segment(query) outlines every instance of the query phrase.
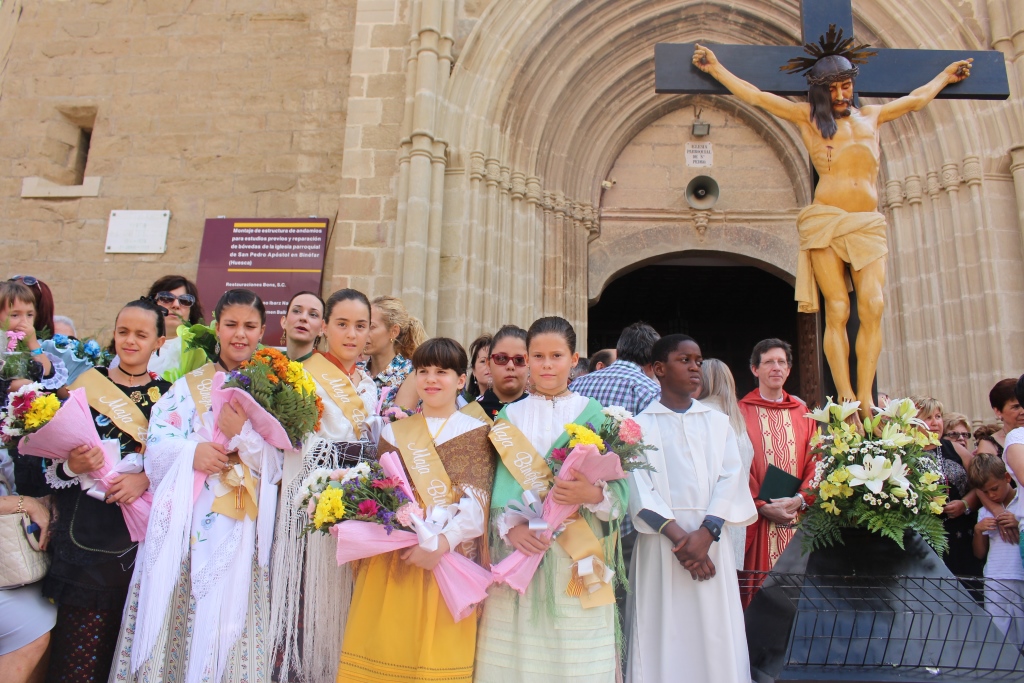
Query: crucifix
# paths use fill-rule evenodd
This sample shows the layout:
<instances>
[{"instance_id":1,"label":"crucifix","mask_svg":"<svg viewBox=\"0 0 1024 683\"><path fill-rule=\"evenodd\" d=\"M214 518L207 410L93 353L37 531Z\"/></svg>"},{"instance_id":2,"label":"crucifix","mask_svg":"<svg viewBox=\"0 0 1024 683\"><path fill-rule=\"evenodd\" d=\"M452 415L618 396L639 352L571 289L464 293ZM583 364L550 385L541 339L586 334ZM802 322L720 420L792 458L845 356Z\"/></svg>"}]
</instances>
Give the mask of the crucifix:
<instances>
[{"instance_id":1,"label":"crucifix","mask_svg":"<svg viewBox=\"0 0 1024 683\"><path fill-rule=\"evenodd\" d=\"M813 203L801 211L796 221L800 240L795 297L802 313L818 312L820 292L825 301L824 350L840 400L859 400L863 417L872 414L872 387L883 340L881 327L887 246L885 217L878 211L877 181L880 158L879 125L925 107L933 98L1007 99L1009 91L1003 55L996 51L968 51L868 49L852 40L852 8L850 0L802 0L803 56L797 47L732 45L665 44L656 45L656 91L660 93L731 94L797 126L818 178ZM847 327L851 312L850 290L855 293L859 327L856 336L856 391L851 378L850 342ZM860 95L898 98L884 104L858 107L854 98L854 82ZM784 96L808 95L808 103L793 102ZM794 73L804 73L806 80L794 77Z\"/></svg>"}]
</instances>

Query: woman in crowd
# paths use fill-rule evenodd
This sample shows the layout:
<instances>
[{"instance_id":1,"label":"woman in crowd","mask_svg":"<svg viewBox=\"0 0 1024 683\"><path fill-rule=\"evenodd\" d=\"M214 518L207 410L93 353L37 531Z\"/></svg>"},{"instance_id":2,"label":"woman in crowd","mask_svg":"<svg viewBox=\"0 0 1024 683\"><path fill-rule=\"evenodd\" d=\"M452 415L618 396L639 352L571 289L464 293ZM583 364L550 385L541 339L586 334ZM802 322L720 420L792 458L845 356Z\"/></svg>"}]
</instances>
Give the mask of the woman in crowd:
<instances>
[{"instance_id":1,"label":"woman in crowd","mask_svg":"<svg viewBox=\"0 0 1024 683\"><path fill-rule=\"evenodd\" d=\"M603 595L585 608L582 599L591 600L590 594L573 597L565 592L573 577L573 560L557 539L553 544L532 533L523 518L508 513L508 503L522 500L525 487L532 488L537 478L551 483L551 450L567 446L570 436L564 429L568 423L600 425L604 419L601 404L568 390L569 375L577 360L575 331L565 319L547 316L534 322L527 334L530 376L536 388L526 399L506 406L499 415L512 424L514 446L497 446L500 455L491 502L491 559L496 563L517 550L529 555L545 554L524 596L506 585L492 585L485 606L478 640L475 679L478 683L512 683L532 681L587 681L591 683L613 683L618 674L615 601L612 588L601 589ZM625 480L592 484L582 478L571 482L556 480L548 493L560 504L579 505L578 531L602 549L604 563L616 573L613 582L625 580L618 540L619 523L626 510L627 492ZM529 476L518 466L506 467L506 462L514 463L523 450L535 455Z\"/></svg>"},{"instance_id":2,"label":"woman in crowd","mask_svg":"<svg viewBox=\"0 0 1024 683\"><path fill-rule=\"evenodd\" d=\"M265 329L265 307L257 295L248 289L231 289L220 298L215 311L219 358L179 379L152 410L144 465L155 492L145 543L139 549L111 681L269 681L269 566L282 454L263 440L238 406L224 405L215 425L229 441L226 447L211 442L214 419L209 412L210 390L215 371L228 373L253 356ZM214 510L221 473L238 463L247 468L256 482L256 515L242 514L240 519ZM239 492L222 494L234 498Z\"/></svg>"},{"instance_id":3,"label":"woman in crowd","mask_svg":"<svg viewBox=\"0 0 1024 683\"><path fill-rule=\"evenodd\" d=\"M156 303L167 310L166 323L167 341L159 351L150 359L149 370L161 375L165 372L179 367L181 355L181 340L178 336L178 326L183 325L192 325L204 321L204 312L195 283L180 275L167 275L156 280L149 289L147 297L154 299Z\"/></svg>"},{"instance_id":4,"label":"woman in crowd","mask_svg":"<svg viewBox=\"0 0 1024 683\"><path fill-rule=\"evenodd\" d=\"M719 359L704 359L701 368L702 382L699 400L705 404L727 415L730 421L730 426L736 437L745 477L749 475L750 466L754 456L754 450L746 429L745 421L738 405L734 379L727 365ZM736 554L736 570L743 570L746 538L746 528L732 525L724 525L723 532L729 536L729 541Z\"/></svg>"},{"instance_id":5,"label":"woman in crowd","mask_svg":"<svg viewBox=\"0 0 1024 683\"><path fill-rule=\"evenodd\" d=\"M405 381L412 370L411 357L416 348L426 340L426 334L420 321L408 313L400 299L390 296L381 296L373 300L371 308L371 322L366 353L370 358L366 365L366 370L374 380L379 394L378 412L383 413L394 405L407 410L415 409L418 400L413 384Z\"/></svg>"},{"instance_id":6,"label":"woman in crowd","mask_svg":"<svg viewBox=\"0 0 1024 683\"><path fill-rule=\"evenodd\" d=\"M487 566L486 518L494 476L494 455L485 423L457 410L457 398L466 380L467 354L460 344L448 338L434 338L419 346L412 357L415 372L411 378L422 404L422 412L384 426L377 452L397 452L403 462L419 506L441 506L452 518L438 538L437 548L431 551L418 546L401 551L382 554L360 563L342 649L338 680L347 683L377 683L381 681L443 681L469 683L472 679L478 617L474 614L455 622L431 572L449 549ZM447 493L439 503L433 490L442 485ZM431 453L423 466L421 452Z\"/></svg>"},{"instance_id":7,"label":"woman in crowd","mask_svg":"<svg viewBox=\"0 0 1024 683\"><path fill-rule=\"evenodd\" d=\"M943 522L947 532L949 548L943 559L948 568L957 576L978 577L982 574L983 564L973 554L973 530L977 520L977 511L981 503L976 492L970 488L966 470L962 458L949 440L941 437L939 445L927 448L933 452L933 458L940 468L944 483L948 488L948 501L943 510ZM927 426L928 430L938 437L943 433L943 405L936 399L929 397L911 396L912 400L918 409L918 416Z\"/></svg>"},{"instance_id":8,"label":"woman in crowd","mask_svg":"<svg viewBox=\"0 0 1024 683\"><path fill-rule=\"evenodd\" d=\"M320 340L323 329L325 305L319 295L309 291L302 291L292 296L288 304L285 316L281 317L282 337L281 343L286 347L286 354L290 360L302 362L312 356Z\"/></svg>"},{"instance_id":9,"label":"woman in crowd","mask_svg":"<svg viewBox=\"0 0 1024 683\"><path fill-rule=\"evenodd\" d=\"M375 456L374 444L380 428L374 413L378 398L374 382L358 365L359 357L367 343L371 322L371 305L364 293L344 288L332 294L326 302L323 332L328 347L325 353L316 351L302 362L313 378L324 410L319 431L307 438L300 455L294 452L285 453L281 500L272 569L271 624L275 652L281 652L282 679L297 671L312 681L334 680L337 674L338 652L351 596L352 576L349 566L339 567L335 559L336 542L320 534L302 534L310 519L293 503L303 481L314 469L347 467Z\"/></svg>"},{"instance_id":10,"label":"woman in crowd","mask_svg":"<svg viewBox=\"0 0 1024 683\"><path fill-rule=\"evenodd\" d=\"M462 397L468 402L478 399L490 385L491 381L488 359L492 335L485 334L478 337L470 344L468 357L470 362L467 385Z\"/></svg>"},{"instance_id":11,"label":"woman in crowd","mask_svg":"<svg viewBox=\"0 0 1024 683\"><path fill-rule=\"evenodd\" d=\"M992 434L993 438L1005 448L1005 439L1011 430L1024 426L1024 408L1015 394L1015 388L1018 381L1008 377L996 383L990 391L989 396L991 407L996 417L1001 423L1001 429Z\"/></svg>"},{"instance_id":12,"label":"woman in crowd","mask_svg":"<svg viewBox=\"0 0 1024 683\"><path fill-rule=\"evenodd\" d=\"M1003 456L1009 472L1018 488L1024 475L1024 427L1016 427L1006 434ZM1019 406L1024 405L1024 374L1016 382L1014 386L1014 398Z\"/></svg>"},{"instance_id":13,"label":"woman in crowd","mask_svg":"<svg viewBox=\"0 0 1024 683\"><path fill-rule=\"evenodd\" d=\"M103 449L83 446L71 452L66 461L53 461L46 477L54 492L51 497L56 511L51 542L54 557L43 585L43 595L58 605L58 617L50 655L49 680L67 682L105 681L109 676L138 545L133 542L119 505L133 503L149 488L150 480L142 469L142 452L151 409L171 385L147 372L148 360L164 341L164 311L150 300L142 299L128 303L119 313L114 324L114 346L120 362L115 369L96 368L81 375L74 385L85 390L99 436L119 441L122 461L134 461L137 472L118 475L99 498L84 491L79 477L97 471L104 463ZM119 400L128 408L114 410L110 404Z\"/></svg>"},{"instance_id":14,"label":"woman in crowd","mask_svg":"<svg viewBox=\"0 0 1024 683\"><path fill-rule=\"evenodd\" d=\"M50 641L50 632L56 621L57 608L41 595L41 582L0 591L0 671L5 673L5 683L42 683L46 674L46 654ZM49 532L50 511L45 501L32 497L19 495L14 485L13 464L4 450L0 449L0 515L23 513L39 528L40 547L45 551ZM0 405L7 399L5 395L0 400Z\"/></svg>"},{"instance_id":15,"label":"woman in crowd","mask_svg":"<svg viewBox=\"0 0 1024 683\"><path fill-rule=\"evenodd\" d=\"M526 395L526 384L529 372L526 344L527 331L515 325L505 325L496 332L490 344L488 360L488 372L491 379L491 385L477 401L487 418L493 420L506 405L522 400Z\"/></svg>"}]
</instances>

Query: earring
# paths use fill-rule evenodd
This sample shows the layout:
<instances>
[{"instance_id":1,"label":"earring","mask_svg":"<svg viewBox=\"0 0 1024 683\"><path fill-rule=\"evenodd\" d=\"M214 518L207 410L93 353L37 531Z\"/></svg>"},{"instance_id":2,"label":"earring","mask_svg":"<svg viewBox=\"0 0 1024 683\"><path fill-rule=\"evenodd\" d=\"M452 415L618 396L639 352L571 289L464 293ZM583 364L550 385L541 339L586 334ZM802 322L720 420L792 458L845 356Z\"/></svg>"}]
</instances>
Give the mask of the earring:
<instances>
[{"instance_id":1,"label":"earring","mask_svg":"<svg viewBox=\"0 0 1024 683\"><path fill-rule=\"evenodd\" d=\"M282 333L281 339L281 343L282 347L287 345L287 334L286 330L283 330Z\"/></svg>"},{"instance_id":2,"label":"earring","mask_svg":"<svg viewBox=\"0 0 1024 683\"><path fill-rule=\"evenodd\" d=\"M221 346L219 341L218 341L215 346L214 350L215 356L219 357L221 350Z\"/></svg>"}]
</instances>

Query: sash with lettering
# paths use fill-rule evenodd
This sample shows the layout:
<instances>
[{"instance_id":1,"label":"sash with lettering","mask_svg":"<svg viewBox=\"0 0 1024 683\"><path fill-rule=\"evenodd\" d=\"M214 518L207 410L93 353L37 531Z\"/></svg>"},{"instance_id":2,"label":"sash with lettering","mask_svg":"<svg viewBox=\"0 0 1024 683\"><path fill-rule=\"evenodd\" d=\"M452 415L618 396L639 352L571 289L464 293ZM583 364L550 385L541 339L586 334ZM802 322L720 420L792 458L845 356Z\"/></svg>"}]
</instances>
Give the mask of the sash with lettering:
<instances>
[{"instance_id":1,"label":"sash with lettering","mask_svg":"<svg viewBox=\"0 0 1024 683\"><path fill-rule=\"evenodd\" d=\"M351 379L342 371L321 354L314 352L312 356L302 362L306 370L310 372L314 379L342 411L360 437L364 435L366 416L364 403Z\"/></svg>"},{"instance_id":2,"label":"sash with lettering","mask_svg":"<svg viewBox=\"0 0 1024 683\"><path fill-rule=\"evenodd\" d=\"M141 445L145 445L148 420L136 404L112 381L93 368L81 374L69 388L73 389L84 388L89 406L108 418L122 431Z\"/></svg>"},{"instance_id":3,"label":"sash with lettering","mask_svg":"<svg viewBox=\"0 0 1024 683\"><path fill-rule=\"evenodd\" d=\"M420 497L425 506L450 504L455 501L451 481L435 448L426 420L422 414L416 414L391 424L399 452L412 481L413 487Z\"/></svg>"},{"instance_id":4,"label":"sash with lettering","mask_svg":"<svg viewBox=\"0 0 1024 683\"><path fill-rule=\"evenodd\" d=\"M477 401L473 401L468 403L460 409L462 413L479 420L490 426L492 426L494 422L492 419Z\"/></svg>"},{"instance_id":5,"label":"sash with lettering","mask_svg":"<svg viewBox=\"0 0 1024 683\"><path fill-rule=\"evenodd\" d=\"M196 406L197 414L201 414L210 410L212 405L211 394L213 388L214 376L217 372L216 367L213 363L207 363L197 369L188 373L184 376L191 396Z\"/></svg>"},{"instance_id":6,"label":"sash with lettering","mask_svg":"<svg viewBox=\"0 0 1024 683\"><path fill-rule=\"evenodd\" d=\"M533 490L539 497L544 497L552 484L554 476L547 462L552 450L567 446L571 436L565 431L555 440L545 457L541 457L525 435L507 419L504 408L495 421L489 436L501 459L502 463L524 492ZM584 587L592 582L581 577L579 567L584 564L599 566L602 574L605 562L603 545L591 527L578 512L567 520L564 531L554 538L574 561L573 576L566 588L566 594L579 598L583 609L615 603L614 589L609 581L604 581L592 592ZM598 423L604 419L601 404L592 399L581 414L574 420L574 424ZM496 484L492 501L517 499L521 494Z\"/></svg>"}]
</instances>

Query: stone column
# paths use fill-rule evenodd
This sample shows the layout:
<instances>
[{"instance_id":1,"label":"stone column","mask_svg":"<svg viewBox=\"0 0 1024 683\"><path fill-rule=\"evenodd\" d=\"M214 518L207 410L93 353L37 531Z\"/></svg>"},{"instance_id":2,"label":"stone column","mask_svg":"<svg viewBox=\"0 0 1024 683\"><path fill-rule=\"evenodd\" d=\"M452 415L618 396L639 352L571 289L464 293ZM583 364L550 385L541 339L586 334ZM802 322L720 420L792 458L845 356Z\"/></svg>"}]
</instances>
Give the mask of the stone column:
<instances>
[{"instance_id":1,"label":"stone column","mask_svg":"<svg viewBox=\"0 0 1024 683\"><path fill-rule=\"evenodd\" d=\"M439 56L441 36L442 0L422 0L420 7L419 43L410 156L409 189L406 214L404 268L402 298L409 312L422 318L429 335L435 330L426 320L426 297L430 208L432 196L433 166Z\"/></svg>"},{"instance_id":2,"label":"stone column","mask_svg":"<svg viewBox=\"0 0 1024 683\"><path fill-rule=\"evenodd\" d=\"M513 303L513 283L514 279L513 264L513 240L512 236L513 222L510 210L510 192L511 188L509 167L501 165L499 178L498 211L498 226L500 235L498 297L495 303L498 309L498 318L494 329L510 320Z\"/></svg>"},{"instance_id":3,"label":"stone column","mask_svg":"<svg viewBox=\"0 0 1024 683\"><path fill-rule=\"evenodd\" d=\"M500 178L500 164L494 157L485 159L487 193L486 204L486 222L485 226L486 236L486 287L483 322L486 330L494 330L498 320L497 309L495 305L498 296L500 279L499 258L501 239L499 224L498 186Z\"/></svg>"},{"instance_id":4,"label":"stone column","mask_svg":"<svg viewBox=\"0 0 1024 683\"><path fill-rule=\"evenodd\" d=\"M469 213L470 223L469 272L467 316L471 336L475 338L484 319L483 306L485 299L486 282L485 278L486 244L487 237L486 232L485 200L482 187L486 173L485 166L485 157L482 151L473 151L470 156L471 165L470 176L470 204Z\"/></svg>"},{"instance_id":5,"label":"stone column","mask_svg":"<svg viewBox=\"0 0 1024 683\"><path fill-rule=\"evenodd\" d=\"M540 212L542 193L540 179L534 176L526 177L527 221L527 228L530 232L530 256L528 284L529 299L525 324L531 324L543 307L543 271L544 243L543 236L544 222Z\"/></svg>"},{"instance_id":6,"label":"stone column","mask_svg":"<svg viewBox=\"0 0 1024 683\"><path fill-rule=\"evenodd\" d=\"M433 145L431 181L425 285L424 316L423 321L425 329L430 333L436 333L440 279L442 224L444 201L444 181L446 165L446 144L442 141L435 141Z\"/></svg>"},{"instance_id":7,"label":"stone column","mask_svg":"<svg viewBox=\"0 0 1024 683\"><path fill-rule=\"evenodd\" d=\"M1024 242L1024 145L1018 145L1010 149L1011 161L1010 171L1012 175L1015 190L1016 200L1018 211L1018 222L1022 238L1022 242Z\"/></svg>"},{"instance_id":8,"label":"stone column","mask_svg":"<svg viewBox=\"0 0 1024 683\"><path fill-rule=\"evenodd\" d=\"M524 325L525 312L527 308L528 290L527 280L531 246L529 230L527 228L523 203L526 193L525 175L517 170L510 173L510 191L511 203L510 218L511 228L510 232L512 259L510 278L512 283L511 311L509 319L513 324Z\"/></svg>"}]
</instances>

